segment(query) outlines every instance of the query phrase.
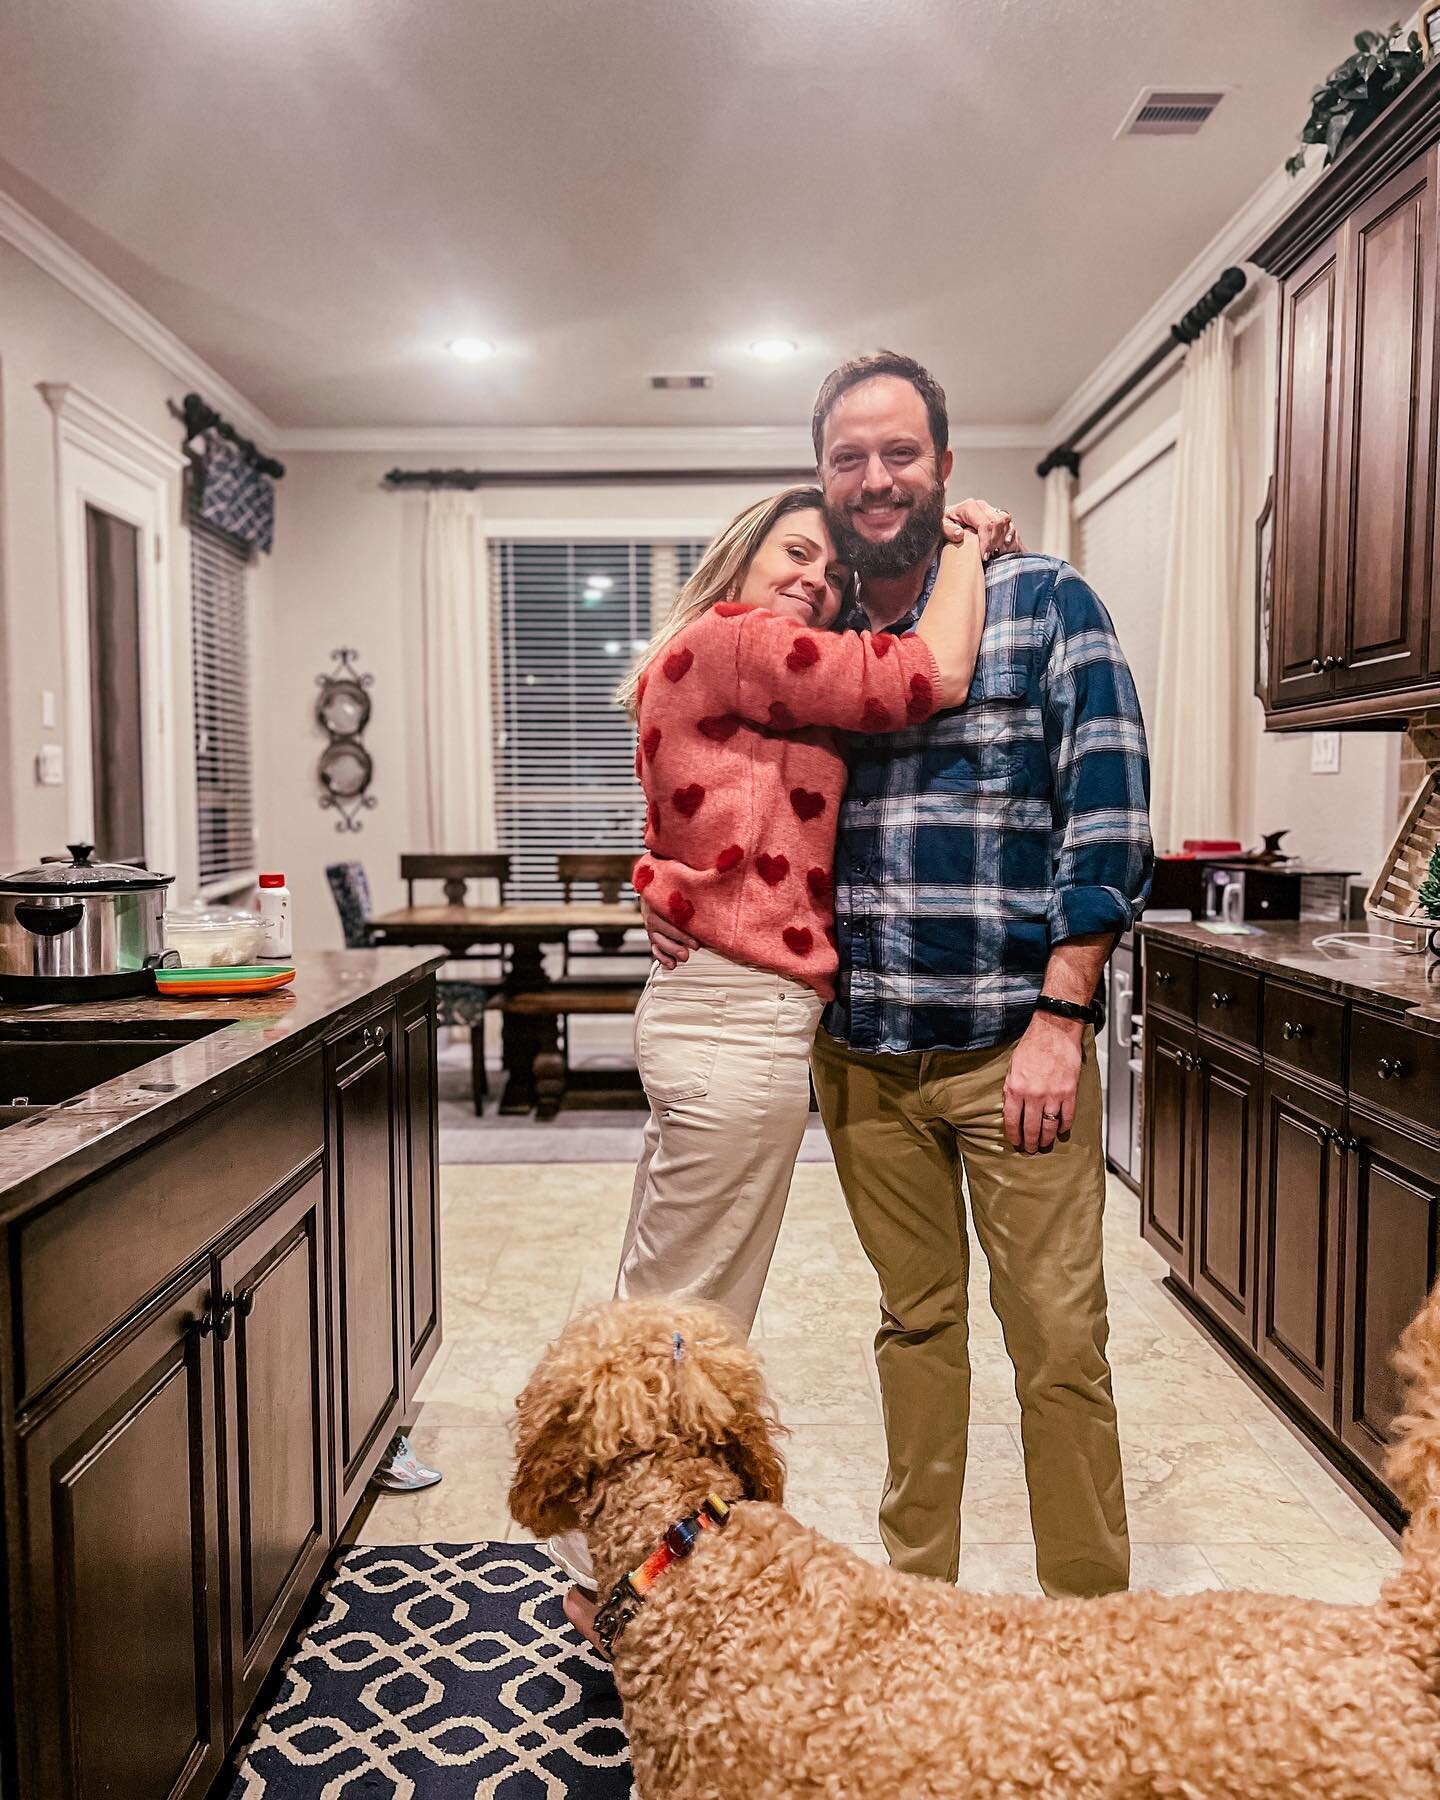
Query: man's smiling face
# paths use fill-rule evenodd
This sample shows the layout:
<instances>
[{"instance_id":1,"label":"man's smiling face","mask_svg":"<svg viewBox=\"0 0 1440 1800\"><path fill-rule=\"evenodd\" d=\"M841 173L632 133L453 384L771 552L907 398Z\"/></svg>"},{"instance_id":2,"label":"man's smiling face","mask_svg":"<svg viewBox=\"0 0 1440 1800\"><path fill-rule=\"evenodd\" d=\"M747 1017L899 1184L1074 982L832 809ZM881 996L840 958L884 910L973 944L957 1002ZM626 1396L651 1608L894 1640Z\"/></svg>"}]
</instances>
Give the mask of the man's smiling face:
<instances>
[{"instance_id":1,"label":"man's smiling face","mask_svg":"<svg viewBox=\"0 0 1440 1800\"><path fill-rule=\"evenodd\" d=\"M939 539L951 453L937 460L925 404L918 390L899 376L881 375L855 385L840 396L825 420L820 471L828 516L838 555L863 577L885 578L903 575L932 554Z\"/></svg>"}]
</instances>

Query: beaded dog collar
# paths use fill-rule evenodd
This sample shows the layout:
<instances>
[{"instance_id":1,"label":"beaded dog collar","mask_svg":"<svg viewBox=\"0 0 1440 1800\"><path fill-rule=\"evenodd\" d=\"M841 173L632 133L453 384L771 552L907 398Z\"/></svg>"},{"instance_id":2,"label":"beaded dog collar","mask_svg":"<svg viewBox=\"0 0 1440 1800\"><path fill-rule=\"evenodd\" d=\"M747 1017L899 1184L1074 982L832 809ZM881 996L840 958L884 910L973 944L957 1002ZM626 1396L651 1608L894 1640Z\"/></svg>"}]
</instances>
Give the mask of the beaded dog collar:
<instances>
[{"instance_id":1,"label":"beaded dog collar","mask_svg":"<svg viewBox=\"0 0 1440 1800\"><path fill-rule=\"evenodd\" d=\"M657 1582L674 1563L689 1558L702 1531L722 1529L730 1520L731 1508L718 1495L710 1493L696 1512L670 1526L660 1547L643 1563L620 1580L596 1616L594 1628L607 1657L613 1658L614 1645L623 1629L638 1613Z\"/></svg>"}]
</instances>

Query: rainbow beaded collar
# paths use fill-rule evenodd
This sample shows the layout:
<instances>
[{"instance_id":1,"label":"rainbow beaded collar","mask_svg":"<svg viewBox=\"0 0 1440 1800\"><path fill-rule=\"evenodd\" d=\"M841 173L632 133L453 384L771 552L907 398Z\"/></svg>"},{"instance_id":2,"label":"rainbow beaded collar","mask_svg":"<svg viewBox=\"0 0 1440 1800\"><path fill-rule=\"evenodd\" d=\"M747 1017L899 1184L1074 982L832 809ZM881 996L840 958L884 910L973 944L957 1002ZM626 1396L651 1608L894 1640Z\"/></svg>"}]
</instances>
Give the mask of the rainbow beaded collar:
<instances>
[{"instance_id":1,"label":"rainbow beaded collar","mask_svg":"<svg viewBox=\"0 0 1440 1800\"><path fill-rule=\"evenodd\" d=\"M638 1613L656 1584L674 1563L688 1558L703 1531L723 1529L731 1517L730 1506L717 1495L711 1492L696 1512L670 1526L660 1546L637 1568L622 1578L596 1616L594 1628L607 1656L613 1658L614 1645L623 1629Z\"/></svg>"}]
</instances>

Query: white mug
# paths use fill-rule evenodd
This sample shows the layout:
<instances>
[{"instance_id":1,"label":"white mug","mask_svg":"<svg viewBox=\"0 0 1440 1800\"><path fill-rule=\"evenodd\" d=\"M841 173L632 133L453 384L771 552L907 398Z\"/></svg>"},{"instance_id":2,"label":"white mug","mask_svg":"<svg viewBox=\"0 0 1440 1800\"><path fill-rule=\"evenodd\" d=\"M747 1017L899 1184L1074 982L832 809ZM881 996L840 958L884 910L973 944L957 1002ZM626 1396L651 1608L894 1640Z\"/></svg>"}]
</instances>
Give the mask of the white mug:
<instances>
[{"instance_id":1,"label":"white mug","mask_svg":"<svg viewBox=\"0 0 1440 1800\"><path fill-rule=\"evenodd\" d=\"M1240 882L1232 881L1223 888L1221 898L1221 916L1224 921L1237 924L1244 919L1244 896L1243 887Z\"/></svg>"}]
</instances>

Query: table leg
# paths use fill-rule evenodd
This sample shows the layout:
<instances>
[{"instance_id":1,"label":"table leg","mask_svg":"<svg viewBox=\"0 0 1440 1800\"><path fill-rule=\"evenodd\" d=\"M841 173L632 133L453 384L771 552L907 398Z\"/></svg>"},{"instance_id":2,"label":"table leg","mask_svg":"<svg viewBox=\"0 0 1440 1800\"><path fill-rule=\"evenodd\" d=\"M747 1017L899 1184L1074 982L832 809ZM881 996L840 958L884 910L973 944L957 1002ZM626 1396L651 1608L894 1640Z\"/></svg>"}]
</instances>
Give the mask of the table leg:
<instances>
[{"instance_id":1,"label":"table leg","mask_svg":"<svg viewBox=\"0 0 1440 1800\"><path fill-rule=\"evenodd\" d=\"M513 1014L507 1011L502 1018L502 1059L506 1080L497 1111L504 1116L528 1115L536 1106L534 1063L536 1055L555 1051L558 1044L558 1022L552 1017ZM534 991L550 984L543 962L543 946L535 942L518 941L511 945L511 961L505 985L508 992Z\"/></svg>"}]
</instances>

